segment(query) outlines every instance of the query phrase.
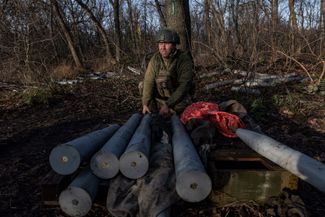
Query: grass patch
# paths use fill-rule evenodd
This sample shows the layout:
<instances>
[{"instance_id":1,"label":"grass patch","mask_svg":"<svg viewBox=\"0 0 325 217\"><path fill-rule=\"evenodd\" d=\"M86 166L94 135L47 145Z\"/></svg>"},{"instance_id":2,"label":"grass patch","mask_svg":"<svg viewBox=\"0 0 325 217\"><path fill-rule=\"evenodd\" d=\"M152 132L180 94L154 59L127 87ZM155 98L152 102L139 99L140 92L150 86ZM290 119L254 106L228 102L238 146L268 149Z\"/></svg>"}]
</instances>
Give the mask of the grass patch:
<instances>
[{"instance_id":1,"label":"grass patch","mask_svg":"<svg viewBox=\"0 0 325 217\"><path fill-rule=\"evenodd\" d=\"M268 111L268 109L265 102L262 98L258 98L258 99L253 100L251 104L250 103L250 108L249 110L253 115L256 120L263 120L265 115Z\"/></svg>"},{"instance_id":2,"label":"grass patch","mask_svg":"<svg viewBox=\"0 0 325 217\"><path fill-rule=\"evenodd\" d=\"M301 94L297 94L293 93L292 94L284 95L276 95L272 96L272 100L273 104L277 107L284 107L294 113L299 113L300 110L303 105L302 101L303 97Z\"/></svg>"},{"instance_id":3,"label":"grass patch","mask_svg":"<svg viewBox=\"0 0 325 217\"><path fill-rule=\"evenodd\" d=\"M49 89L51 88L36 87L32 87L24 91L23 96L23 100L25 104L30 105L48 104L50 99L53 97L53 90Z\"/></svg>"},{"instance_id":4,"label":"grass patch","mask_svg":"<svg viewBox=\"0 0 325 217\"><path fill-rule=\"evenodd\" d=\"M285 115L286 117L290 117L296 119L297 122L303 123L311 116L314 111L314 109L318 107L316 102L313 101L310 97L310 95L306 95L301 93L289 93L291 94L283 95L275 95L272 97L272 101L274 105L277 109L281 115Z\"/></svg>"},{"instance_id":5,"label":"grass patch","mask_svg":"<svg viewBox=\"0 0 325 217\"><path fill-rule=\"evenodd\" d=\"M71 66L73 65L65 64L63 62L63 64L56 66L53 70L50 76L51 78L55 80L70 79L74 79L79 75L85 73L89 71L89 69L83 68L79 68Z\"/></svg>"}]
</instances>

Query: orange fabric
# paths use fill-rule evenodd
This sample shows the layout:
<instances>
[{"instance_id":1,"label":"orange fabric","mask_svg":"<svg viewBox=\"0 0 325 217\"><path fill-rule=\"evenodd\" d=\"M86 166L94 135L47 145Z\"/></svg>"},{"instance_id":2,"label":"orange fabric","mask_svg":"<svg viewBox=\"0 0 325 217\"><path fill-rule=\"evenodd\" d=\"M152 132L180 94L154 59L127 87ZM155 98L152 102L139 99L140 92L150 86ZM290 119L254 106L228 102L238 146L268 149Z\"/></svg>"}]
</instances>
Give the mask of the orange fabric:
<instances>
[{"instance_id":1,"label":"orange fabric","mask_svg":"<svg viewBox=\"0 0 325 217\"><path fill-rule=\"evenodd\" d=\"M226 112L220 111L219 107L216 103L204 102L198 102L192 104L185 109L181 115L181 120L183 124L185 124L192 119L200 119L207 120L215 124L215 126L221 134L225 136L225 137L234 138L238 136L232 131L231 127L238 128L245 128L246 126L245 125L238 116Z\"/></svg>"}]
</instances>

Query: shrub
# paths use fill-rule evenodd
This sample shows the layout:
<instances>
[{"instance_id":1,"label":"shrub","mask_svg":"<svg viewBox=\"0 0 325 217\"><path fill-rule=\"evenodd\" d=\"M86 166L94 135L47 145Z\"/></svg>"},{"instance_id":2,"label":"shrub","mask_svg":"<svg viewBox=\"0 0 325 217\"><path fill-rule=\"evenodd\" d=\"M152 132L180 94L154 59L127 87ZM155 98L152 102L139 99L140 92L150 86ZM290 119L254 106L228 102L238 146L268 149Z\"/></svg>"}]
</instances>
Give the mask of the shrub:
<instances>
[{"instance_id":1,"label":"shrub","mask_svg":"<svg viewBox=\"0 0 325 217\"><path fill-rule=\"evenodd\" d=\"M48 88L38 87L34 87L24 91L23 96L24 102L28 105L49 104L49 100L53 95L52 90Z\"/></svg>"}]
</instances>

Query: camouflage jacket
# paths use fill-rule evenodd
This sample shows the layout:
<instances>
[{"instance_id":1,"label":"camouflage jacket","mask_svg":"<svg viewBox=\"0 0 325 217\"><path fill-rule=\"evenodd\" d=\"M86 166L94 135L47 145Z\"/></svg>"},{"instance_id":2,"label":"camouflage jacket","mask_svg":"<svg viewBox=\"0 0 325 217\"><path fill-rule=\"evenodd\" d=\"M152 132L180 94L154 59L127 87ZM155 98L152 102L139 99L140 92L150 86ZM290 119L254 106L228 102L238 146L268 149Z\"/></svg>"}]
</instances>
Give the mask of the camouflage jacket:
<instances>
[{"instance_id":1,"label":"camouflage jacket","mask_svg":"<svg viewBox=\"0 0 325 217\"><path fill-rule=\"evenodd\" d=\"M194 70L192 58L188 52L177 50L174 55L164 60L158 52L154 54L149 63L145 75L143 85L143 92L142 101L143 105L148 105L150 101L155 98L161 101L165 101L168 107L172 108L183 100L187 96L188 96L192 86L193 82Z\"/></svg>"}]
</instances>

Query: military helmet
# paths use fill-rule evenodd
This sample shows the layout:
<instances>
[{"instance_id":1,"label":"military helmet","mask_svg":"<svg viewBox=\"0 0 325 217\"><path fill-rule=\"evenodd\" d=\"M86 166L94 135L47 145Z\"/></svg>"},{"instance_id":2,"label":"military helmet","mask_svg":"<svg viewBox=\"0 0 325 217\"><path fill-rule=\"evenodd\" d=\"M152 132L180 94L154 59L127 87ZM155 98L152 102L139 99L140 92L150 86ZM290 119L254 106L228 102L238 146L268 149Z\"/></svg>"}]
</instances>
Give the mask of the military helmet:
<instances>
[{"instance_id":1,"label":"military helmet","mask_svg":"<svg viewBox=\"0 0 325 217\"><path fill-rule=\"evenodd\" d=\"M177 32L173 30L169 29L163 29L159 31L156 37L156 41L157 43L162 42L169 42L171 43L180 44L180 38Z\"/></svg>"}]
</instances>

